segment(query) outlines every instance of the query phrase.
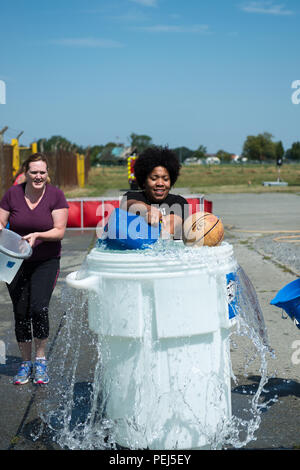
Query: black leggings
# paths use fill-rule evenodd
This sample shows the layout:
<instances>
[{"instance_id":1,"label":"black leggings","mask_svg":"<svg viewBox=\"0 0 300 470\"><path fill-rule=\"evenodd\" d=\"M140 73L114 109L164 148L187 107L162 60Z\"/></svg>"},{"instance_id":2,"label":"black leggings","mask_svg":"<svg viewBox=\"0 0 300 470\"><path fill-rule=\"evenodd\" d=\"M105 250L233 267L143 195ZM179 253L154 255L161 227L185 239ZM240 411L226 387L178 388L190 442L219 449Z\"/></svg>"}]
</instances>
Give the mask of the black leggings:
<instances>
[{"instance_id":1,"label":"black leggings","mask_svg":"<svg viewBox=\"0 0 300 470\"><path fill-rule=\"evenodd\" d=\"M16 338L18 342L25 342L32 341L32 337L39 339L46 339L49 335L49 327L48 310L50 299L58 277L60 260L56 257L45 261L23 262L16 276L8 287L8 290L12 301L15 318L15 328Z\"/></svg>"}]
</instances>

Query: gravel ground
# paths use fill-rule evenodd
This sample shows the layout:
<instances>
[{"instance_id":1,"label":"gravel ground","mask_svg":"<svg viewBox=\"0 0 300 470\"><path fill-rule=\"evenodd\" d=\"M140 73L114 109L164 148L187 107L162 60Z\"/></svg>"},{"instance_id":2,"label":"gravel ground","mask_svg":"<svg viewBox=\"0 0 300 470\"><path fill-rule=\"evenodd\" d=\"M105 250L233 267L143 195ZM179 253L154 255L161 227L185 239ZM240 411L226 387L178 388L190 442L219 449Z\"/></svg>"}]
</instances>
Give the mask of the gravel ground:
<instances>
[{"instance_id":1,"label":"gravel ground","mask_svg":"<svg viewBox=\"0 0 300 470\"><path fill-rule=\"evenodd\" d=\"M266 256L270 257L273 261L278 263L286 268L291 270L296 276L300 276L300 237L296 235L286 234L272 234L274 235L258 238L253 242L253 247L258 251Z\"/></svg>"}]
</instances>

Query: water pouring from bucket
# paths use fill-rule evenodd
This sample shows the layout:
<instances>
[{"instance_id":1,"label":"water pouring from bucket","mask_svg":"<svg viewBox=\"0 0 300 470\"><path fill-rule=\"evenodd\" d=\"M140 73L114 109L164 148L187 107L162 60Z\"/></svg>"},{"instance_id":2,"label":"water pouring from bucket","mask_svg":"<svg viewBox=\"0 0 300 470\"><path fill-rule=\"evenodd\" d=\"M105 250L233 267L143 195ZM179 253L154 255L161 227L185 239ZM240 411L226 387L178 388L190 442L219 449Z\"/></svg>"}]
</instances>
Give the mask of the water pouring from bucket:
<instances>
[{"instance_id":1,"label":"water pouring from bucket","mask_svg":"<svg viewBox=\"0 0 300 470\"><path fill-rule=\"evenodd\" d=\"M28 259L32 253L32 249L28 242L24 240L21 236L10 230L3 228L0 232L0 280L10 284L14 278L18 271L24 259Z\"/></svg>"}]
</instances>

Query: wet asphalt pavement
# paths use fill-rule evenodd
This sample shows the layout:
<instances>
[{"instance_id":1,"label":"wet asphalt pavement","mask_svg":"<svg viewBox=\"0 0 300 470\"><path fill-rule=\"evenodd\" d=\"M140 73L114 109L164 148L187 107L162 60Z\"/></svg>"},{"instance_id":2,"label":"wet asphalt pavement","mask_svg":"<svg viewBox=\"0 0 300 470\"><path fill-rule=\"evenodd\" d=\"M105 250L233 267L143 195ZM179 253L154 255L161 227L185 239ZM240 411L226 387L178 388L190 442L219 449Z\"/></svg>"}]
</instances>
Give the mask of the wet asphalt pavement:
<instances>
[{"instance_id":1,"label":"wet asphalt pavement","mask_svg":"<svg viewBox=\"0 0 300 470\"><path fill-rule=\"evenodd\" d=\"M270 345L276 355L268 359L268 380L261 397L270 404L262 414L259 428L255 433L255 439L248 443L243 449L261 450L300 449L300 332L290 319L283 319L280 310L270 305L270 301L281 288L298 277L300 272L300 219L299 215L300 195L274 193L270 194L205 195L213 204L213 212L221 218L225 227L225 240L233 245L236 258L254 285L264 318ZM0 283L0 339L6 346L6 364L0 364L0 450L60 450L51 433L45 429L41 430L41 424L37 404L43 402L44 390L31 384L19 388L11 384L19 362L19 353L14 337L11 303L5 285ZM74 231L68 230L63 243L63 251L60 277L50 304L51 334L49 339L48 354L52 354L55 349L64 319L65 312L62 295L65 285L65 278L68 273L79 269L89 249L95 244L94 231ZM245 376L245 369L239 346L243 347L243 340L237 340L237 348L232 351L232 364L235 375L240 378L238 386L234 387L232 395L234 407L243 408L257 389L260 378L259 364L255 361L250 363ZM89 357L87 352L84 356L83 361Z\"/></svg>"}]
</instances>

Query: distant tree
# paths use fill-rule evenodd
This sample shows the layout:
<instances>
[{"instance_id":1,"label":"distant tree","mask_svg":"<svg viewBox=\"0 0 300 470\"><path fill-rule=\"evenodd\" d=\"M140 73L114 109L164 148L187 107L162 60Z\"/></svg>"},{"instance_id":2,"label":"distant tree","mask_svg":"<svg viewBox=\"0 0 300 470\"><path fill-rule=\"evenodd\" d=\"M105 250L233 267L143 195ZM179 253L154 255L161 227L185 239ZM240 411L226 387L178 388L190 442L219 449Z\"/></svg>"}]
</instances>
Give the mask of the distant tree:
<instances>
[{"instance_id":1,"label":"distant tree","mask_svg":"<svg viewBox=\"0 0 300 470\"><path fill-rule=\"evenodd\" d=\"M130 136L130 146L136 148L138 154L142 152L147 148L152 145L152 139L150 136L146 135L140 135L133 133Z\"/></svg>"},{"instance_id":2,"label":"distant tree","mask_svg":"<svg viewBox=\"0 0 300 470\"><path fill-rule=\"evenodd\" d=\"M78 147L73 143L71 142L67 139L61 136L57 135L55 135L48 139L43 138L38 140L37 145L38 143L38 149L42 148L44 152L50 152L55 150L56 149L61 148L68 149L74 147Z\"/></svg>"},{"instance_id":3,"label":"distant tree","mask_svg":"<svg viewBox=\"0 0 300 470\"><path fill-rule=\"evenodd\" d=\"M258 139L254 136L248 136L243 146L243 156L249 159L250 160L260 160L261 158L261 150L260 145Z\"/></svg>"},{"instance_id":4,"label":"distant tree","mask_svg":"<svg viewBox=\"0 0 300 470\"><path fill-rule=\"evenodd\" d=\"M291 148L287 150L285 155L287 159L294 160L300 160L300 142L294 142Z\"/></svg>"},{"instance_id":5,"label":"distant tree","mask_svg":"<svg viewBox=\"0 0 300 470\"><path fill-rule=\"evenodd\" d=\"M281 141L280 141L275 144L275 151L276 157L277 159L281 158L282 159L284 155L284 149L283 145Z\"/></svg>"},{"instance_id":6,"label":"distant tree","mask_svg":"<svg viewBox=\"0 0 300 470\"><path fill-rule=\"evenodd\" d=\"M217 157L223 162L224 162L228 163L232 161L232 153L227 152L221 149L216 153L216 157Z\"/></svg>"},{"instance_id":7,"label":"distant tree","mask_svg":"<svg viewBox=\"0 0 300 470\"><path fill-rule=\"evenodd\" d=\"M189 148L182 146L184 147L179 147L172 149L175 154L176 154L178 159L181 163L184 162L185 159L189 158L193 155L194 151L189 149Z\"/></svg>"},{"instance_id":8,"label":"distant tree","mask_svg":"<svg viewBox=\"0 0 300 470\"><path fill-rule=\"evenodd\" d=\"M95 166L100 163L100 159L101 153L104 147L103 145L97 145L90 147L90 158L91 166Z\"/></svg>"},{"instance_id":9,"label":"distant tree","mask_svg":"<svg viewBox=\"0 0 300 470\"><path fill-rule=\"evenodd\" d=\"M248 136L243 146L243 156L251 160L260 160L261 162L265 160L271 160L276 158L276 144L272 140L273 136L269 133L265 132L263 134L259 134L256 136Z\"/></svg>"},{"instance_id":10,"label":"distant tree","mask_svg":"<svg viewBox=\"0 0 300 470\"><path fill-rule=\"evenodd\" d=\"M200 159L205 157L207 153L207 148L204 146L202 145L201 144L193 154L192 156L195 158Z\"/></svg>"},{"instance_id":11,"label":"distant tree","mask_svg":"<svg viewBox=\"0 0 300 470\"><path fill-rule=\"evenodd\" d=\"M112 151L115 147L119 146L119 144L112 142L108 142L102 149L99 155L98 156L98 163L111 164L118 164L118 162L115 157L112 153Z\"/></svg>"}]
</instances>

